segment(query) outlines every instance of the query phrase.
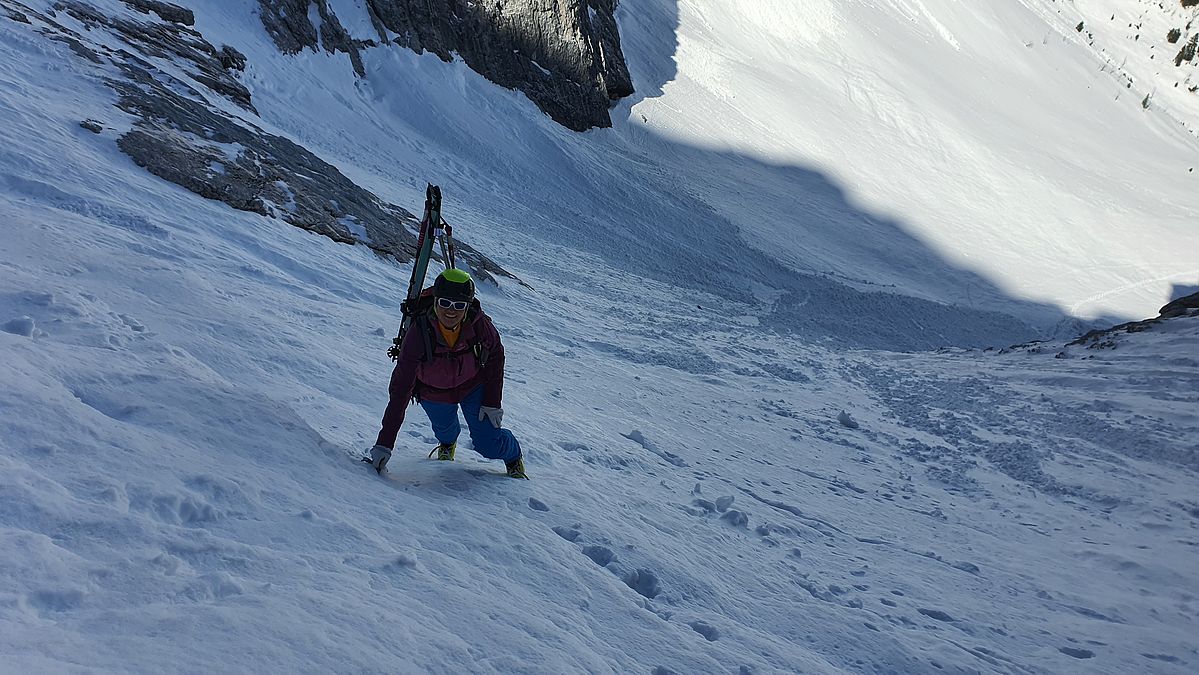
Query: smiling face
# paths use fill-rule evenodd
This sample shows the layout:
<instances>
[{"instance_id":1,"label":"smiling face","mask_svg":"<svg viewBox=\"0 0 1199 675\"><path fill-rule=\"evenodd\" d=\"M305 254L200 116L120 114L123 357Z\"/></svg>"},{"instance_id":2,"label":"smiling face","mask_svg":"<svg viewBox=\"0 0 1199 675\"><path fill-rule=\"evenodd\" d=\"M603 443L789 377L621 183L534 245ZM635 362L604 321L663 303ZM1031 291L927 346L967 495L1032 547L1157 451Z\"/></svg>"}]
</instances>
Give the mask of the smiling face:
<instances>
[{"instance_id":1,"label":"smiling face","mask_svg":"<svg viewBox=\"0 0 1199 675\"><path fill-rule=\"evenodd\" d=\"M454 330L462 323L475 296L475 288L473 280L465 271L453 268L445 269L438 277L433 284L434 311L440 325L447 330Z\"/></svg>"},{"instance_id":2,"label":"smiling face","mask_svg":"<svg viewBox=\"0 0 1199 675\"><path fill-rule=\"evenodd\" d=\"M437 298L434 303L434 312L440 324L448 330L452 330L458 327L465 317L469 303L462 301L453 301L443 298Z\"/></svg>"}]
</instances>

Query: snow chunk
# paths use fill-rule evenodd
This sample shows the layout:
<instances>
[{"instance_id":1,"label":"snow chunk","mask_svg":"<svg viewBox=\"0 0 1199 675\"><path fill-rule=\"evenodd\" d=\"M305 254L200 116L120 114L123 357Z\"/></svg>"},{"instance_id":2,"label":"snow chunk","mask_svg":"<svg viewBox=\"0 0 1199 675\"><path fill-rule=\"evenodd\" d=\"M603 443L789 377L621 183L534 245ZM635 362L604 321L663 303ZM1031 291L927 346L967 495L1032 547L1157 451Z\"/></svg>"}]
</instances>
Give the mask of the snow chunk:
<instances>
[{"instance_id":1,"label":"snow chunk","mask_svg":"<svg viewBox=\"0 0 1199 675\"><path fill-rule=\"evenodd\" d=\"M860 425L850 414L843 410L842 409L837 418L838 422L844 427L852 429L858 429Z\"/></svg>"}]
</instances>

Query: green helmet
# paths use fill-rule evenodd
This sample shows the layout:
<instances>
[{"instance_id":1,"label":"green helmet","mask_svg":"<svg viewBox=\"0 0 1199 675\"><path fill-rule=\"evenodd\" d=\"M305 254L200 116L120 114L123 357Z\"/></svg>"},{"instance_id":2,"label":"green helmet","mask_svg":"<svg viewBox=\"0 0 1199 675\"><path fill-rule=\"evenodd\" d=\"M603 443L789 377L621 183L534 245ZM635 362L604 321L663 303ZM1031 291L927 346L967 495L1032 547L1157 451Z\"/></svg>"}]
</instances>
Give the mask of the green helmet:
<instances>
[{"instance_id":1,"label":"green helmet","mask_svg":"<svg viewBox=\"0 0 1199 675\"><path fill-rule=\"evenodd\" d=\"M462 301L472 301L475 296L475 285L469 274L462 270L450 268L440 273L433 284L433 297Z\"/></svg>"}]
</instances>

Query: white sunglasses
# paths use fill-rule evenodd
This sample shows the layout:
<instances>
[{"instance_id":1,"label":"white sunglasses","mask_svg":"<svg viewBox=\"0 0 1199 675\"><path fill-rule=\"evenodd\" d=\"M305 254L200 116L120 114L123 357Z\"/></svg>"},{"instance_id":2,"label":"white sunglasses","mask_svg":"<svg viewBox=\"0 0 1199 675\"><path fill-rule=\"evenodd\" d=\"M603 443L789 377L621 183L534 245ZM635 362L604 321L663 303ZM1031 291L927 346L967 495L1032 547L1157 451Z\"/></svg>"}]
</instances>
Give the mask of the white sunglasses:
<instances>
[{"instance_id":1,"label":"white sunglasses","mask_svg":"<svg viewBox=\"0 0 1199 675\"><path fill-rule=\"evenodd\" d=\"M459 311L465 311L469 305L469 301L455 301L440 297L436 299L438 307L445 309L451 309Z\"/></svg>"}]
</instances>

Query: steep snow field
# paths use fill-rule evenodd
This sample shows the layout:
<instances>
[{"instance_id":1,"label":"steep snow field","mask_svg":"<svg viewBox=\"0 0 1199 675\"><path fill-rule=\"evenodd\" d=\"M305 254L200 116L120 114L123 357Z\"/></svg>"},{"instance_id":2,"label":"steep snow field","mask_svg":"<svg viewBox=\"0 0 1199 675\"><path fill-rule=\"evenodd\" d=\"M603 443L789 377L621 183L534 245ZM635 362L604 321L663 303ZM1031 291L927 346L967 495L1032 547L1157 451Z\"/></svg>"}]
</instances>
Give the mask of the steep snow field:
<instances>
[{"instance_id":1,"label":"steep snow field","mask_svg":"<svg viewBox=\"0 0 1199 675\"><path fill-rule=\"evenodd\" d=\"M971 8L948 0L806 3L800 12L783 0L736 3L656 0L621 6L622 39L638 93L614 108L615 129L575 135L554 125L517 92L499 92L459 64L445 65L398 48L367 51L367 78L355 82L346 55L279 56L256 23L245 19L256 4L246 0L198 8L198 27L252 56L245 80L268 123L298 138L389 199L416 202L426 179L440 183L471 217L495 221L503 239L523 230L595 253L621 268L634 264L659 279L774 304L779 325L812 338L832 336L862 347L988 343L968 328L989 321L971 310L1003 310L1024 322L993 327L990 345L1078 328L1069 318L1142 319L1170 298L1173 284L1199 284L1199 265L1176 252L1199 246L1193 165L1199 140L1184 127L1199 120L1199 97L1183 89L1144 110L1141 97L1195 71L1192 63L1149 74L1151 48L1187 10L1157 11L1153 39L1134 41L1111 28L1092 43L1074 28L1081 19L1107 30L1109 3L1024 2ZM872 342L848 328L829 328L835 315L870 312L889 325L928 311L899 297L879 305L853 291L887 291L959 305L959 313L921 317L928 343ZM360 2L336 4L348 27L369 25Z\"/></svg>"},{"instance_id":2,"label":"steep snow field","mask_svg":"<svg viewBox=\"0 0 1199 675\"><path fill-rule=\"evenodd\" d=\"M464 447L450 466L424 459L434 440L414 407L386 479L353 460L373 439L386 397L387 349L409 269L264 217L232 210L145 174L114 147L127 124L96 66L2 15L0 22L0 453L0 672L872 672L935 673L1193 672L1199 663L1199 318L1182 318L1094 349L1051 342L1010 349L897 353L816 343L770 328L794 315L766 304L808 288L807 308L861 300L811 290L872 289L939 299L957 291L1041 325L1091 294L1095 313L1150 315L1184 276L1195 233L1185 227L1184 128L1103 95L1060 147L1049 132L1068 120L1052 110L1017 107L1043 139L1019 123L979 136L993 110L961 112L961 146L939 148L879 130L845 94L809 96L842 111L789 116L789 85L805 78L818 90L871 59L891 69L854 91L892 91L893 130L923 125L938 143L963 90L1002 100L1003 69L1025 55L1083 74L1088 52L1066 31L1022 6L967 13L957 2L815 3L790 25L765 1L728 14L716 3L627 3L620 20L641 96L617 108L617 128L575 135L555 127L518 94L496 90L462 67L396 50L368 52L369 79L355 83L345 57L275 55L246 2L205 3L196 27L251 57L246 77L267 128L288 134L385 198L415 210L426 180L443 184L449 216L465 238L529 283L481 289L508 348L505 421L523 442L532 481L514 482ZM953 61L1000 27L1053 38L982 58L977 88ZM824 333L850 341L914 331L904 322L852 315ZM987 333L998 319L968 309L945 317L964 323L959 337ZM1106 208L1028 187L1038 170L1069 194L1102 194ZM718 117L705 90L727 96L776 95ZM961 248L936 203L967 205L972 194L992 201L957 211ZM820 43L825 66L793 56L796 45ZM1022 292L1012 279L1036 279L1046 265L1061 274ZM944 86L917 76L923 63L943 66ZM1043 248L1021 214L1038 212ZM1064 74L1041 93L1074 92ZM84 117L105 122L101 135L77 127ZM777 235L789 216L803 225L792 237ZM1000 242L985 223L1017 228ZM1030 251L1060 251L1055 267ZM664 25L678 45L651 40ZM739 120L766 130L738 136ZM749 86L777 71L780 84Z\"/></svg>"},{"instance_id":3,"label":"steep snow field","mask_svg":"<svg viewBox=\"0 0 1199 675\"><path fill-rule=\"evenodd\" d=\"M1163 108L1143 109L1139 102L1153 82L1196 70L1189 64L1151 79L1148 74L1129 91L1108 61L1122 58L1140 73L1150 42L1164 43L1169 24L1163 17L1147 27L1144 44L1109 36L1121 53L1100 56L1074 28L1081 19L1107 27L1109 6L1118 6L1121 19L1132 14L1129 2L1025 2L966 4L950 0L816 1L797 10L792 2L714 3L683 0L678 5L677 73L653 96L633 107L631 119L680 142L734 156L739 173L695 172L690 181L759 248L800 269L825 269L919 291L942 301L999 306L1042 325L1041 313L995 298L998 293L1081 317L1148 315L1167 298L1172 281L1194 283L1199 274L1195 257L1177 256L1178 246L1194 249L1198 235L1194 166L1197 141L1178 120L1199 121L1199 96L1183 90ZM798 185L794 168L818 171L858 213L831 205ZM634 46L660 38L631 29L628 41ZM985 283L965 279L957 270L978 274Z\"/></svg>"}]
</instances>

